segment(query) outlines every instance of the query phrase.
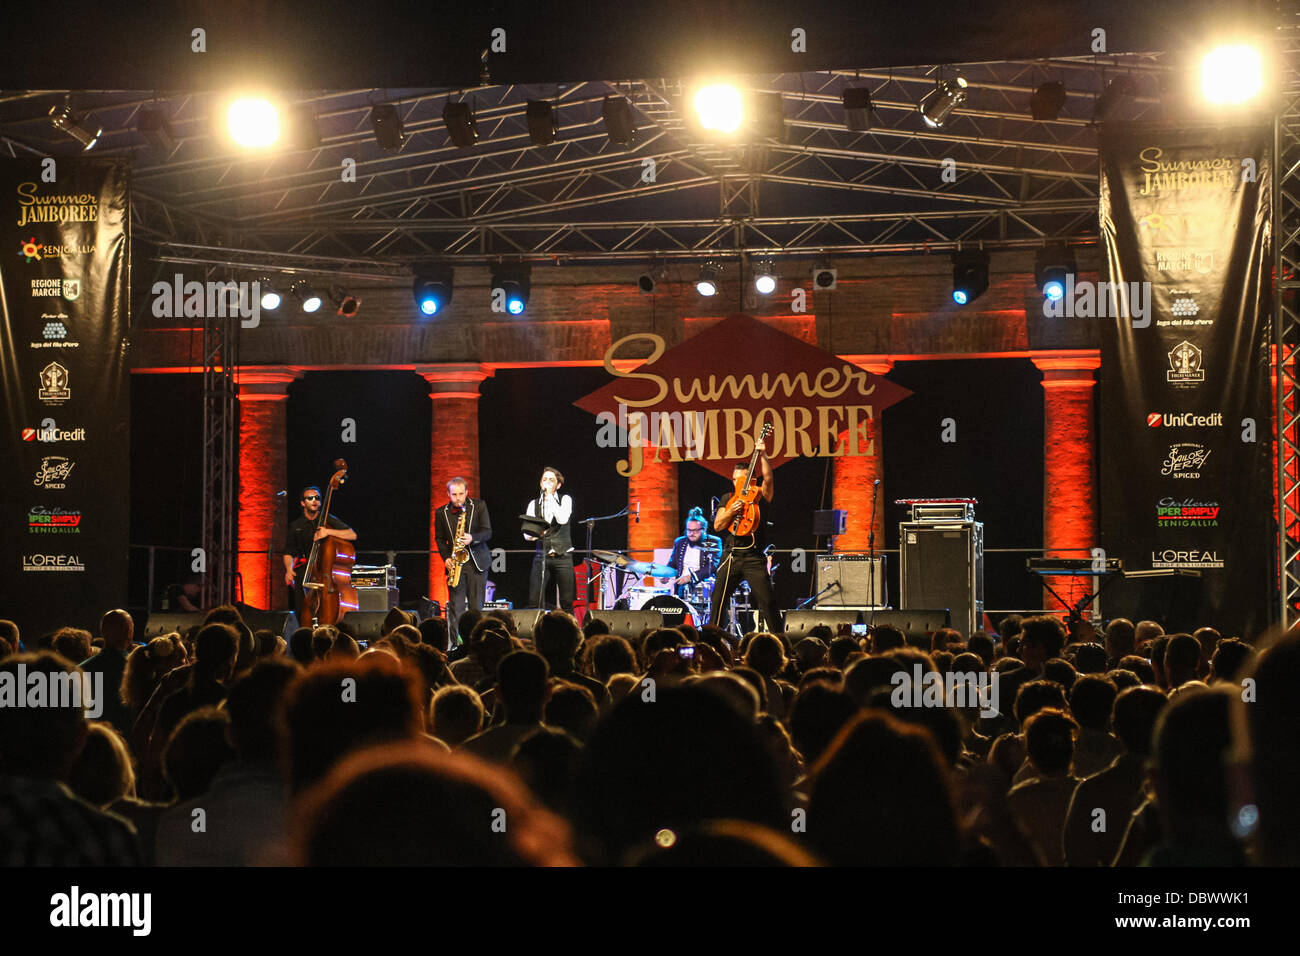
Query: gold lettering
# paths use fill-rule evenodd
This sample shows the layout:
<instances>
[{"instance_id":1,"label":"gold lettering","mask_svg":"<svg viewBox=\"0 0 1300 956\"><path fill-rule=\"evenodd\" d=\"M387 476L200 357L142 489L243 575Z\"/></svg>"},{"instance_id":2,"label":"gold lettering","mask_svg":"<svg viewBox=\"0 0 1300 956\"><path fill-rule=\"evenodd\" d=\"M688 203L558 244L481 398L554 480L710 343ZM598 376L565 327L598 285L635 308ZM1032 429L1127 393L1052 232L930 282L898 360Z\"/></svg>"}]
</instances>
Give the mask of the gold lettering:
<instances>
[{"instance_id":1,"label":"gold lettering","mask_svg":"<svg viewBox=\"0 0 1300 956\"><path fill-rule=\"evenodd\" d=\"M808 427L812 421L812 413L808 408L800 406L786 406L785 411L785 429L787 436L786 453L790 455L813 457L813 442L807 431ZM800 419L796 425L795 418Z\"/></svg>"},{"instance_id":2,"label":"gold lettering","mask_svg":"<svg viewBox=\"0 0 1300 956\"><path fill-rule=\"evenodd\" d=\"M647 372L632 370L624 372L616 368L613 363L614 357L625 343L642 340L652 342L652 353L639 368L644 368L653 364L665 351L665 343L662 337L647 333L633 333L618 340L611 345L605 354L603 363L606 371L615 377L641 379L657 383L658 391L654 397L644 400L634 401L615 395L616 401L629 407L644 407L657 404L662 401L668 391L668 383L660 376Z\"/></svg>"},{"instance_id":3,"label":"gold lettering","mask_svg":"<svg viewBox=\"0 0 1300 956\"><path fill-rule=\"evenodd\" d=\"M751 434L753 421L753 417L748 410L741 408L729 408L722 411L726 418L726 426L727 448L726 457L738 460L749 456L753 452L754 442Z\"/></svg>"},{"instance_id":4,"label":"gold lettering","mask_svg":"<svg viewBox=\"0 0 1300 956\"><path fill-rule=\"evenodd\" d=\"M821 450L821 457L840 457L844 455L844 449L843 444L839 438L839 430L838 421L834 425L828 420L833 412L837 420L842 409L834 406L818 406L818 431ZM834 451L827 451L828 448L834 448Z\"/></svg>"}]
</instances>

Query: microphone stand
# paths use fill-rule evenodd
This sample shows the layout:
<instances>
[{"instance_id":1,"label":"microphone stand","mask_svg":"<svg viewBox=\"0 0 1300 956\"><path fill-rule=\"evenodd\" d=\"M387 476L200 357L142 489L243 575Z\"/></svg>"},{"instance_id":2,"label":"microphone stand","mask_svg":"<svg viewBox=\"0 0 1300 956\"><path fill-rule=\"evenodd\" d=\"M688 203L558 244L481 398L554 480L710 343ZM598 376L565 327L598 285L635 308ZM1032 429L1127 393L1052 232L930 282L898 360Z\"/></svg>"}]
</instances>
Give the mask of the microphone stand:
<instances>
[{"instance_id":1,"label":"microphone stand","mask_svg":"<svg viewBox=\"0 0 1300 956\"><path fill-rule=\"evenodd\" d=\"M876 563L876 555L874 546L875 534L875 524L879 484L878 478L873 484L872 510L868 536L869 542L869 565L868 596L872 619L870 623L874 623L874 612L876 605L876 596L874 592L874 587Z\"/></svg>"},{"instance_id":2,"label":"microphone stand","mask_svg":"<svg viewBox=\"0 0 1300 956\"><path fill-rule=\"evenodd\" d=\"M592 582L590 575L590 566L593 562L591 557L594 540L594 528L597 523L625 517L630 513L630 506L623 508L619 513L606 516L595 516L584 519L579 522L586 526L586 548L584 564L588 565L588 579L586 583L588 603L589 608L591 604ZM597 578L603 577L606 571L602 570Z\"/></svg>"},{"instance_id":3,"label":"microphone stand","mask_svg":"<svg viewBox=\"0 0 1300 956\"><path fill-rule=\"evenodd\" d=\"M841 588L840 582L836 581L832 581L825 587L815 594L797 604L795 609L800 610L804 609L813 604L823 595L834 588Z\"/></svg>"}]
</instances>

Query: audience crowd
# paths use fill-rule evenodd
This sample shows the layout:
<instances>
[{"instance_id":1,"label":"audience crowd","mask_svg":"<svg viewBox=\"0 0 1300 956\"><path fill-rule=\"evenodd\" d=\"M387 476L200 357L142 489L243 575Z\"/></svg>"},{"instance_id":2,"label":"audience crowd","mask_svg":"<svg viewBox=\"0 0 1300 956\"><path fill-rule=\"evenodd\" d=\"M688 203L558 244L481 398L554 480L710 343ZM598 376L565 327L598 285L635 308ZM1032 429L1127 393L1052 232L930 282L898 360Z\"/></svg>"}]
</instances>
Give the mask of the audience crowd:
<instances>
[{"instance_id":1,"label":"audience crowd","mask_svg":"<svg viewBox=\"0 0 1300 956\"><path fill-rule=\"evenodd\" d=\"M360 642L347 621L281 636L248 628L235 607L211 609L201 626L136 642L132 617L119 609L104 613L96 635L70 627L36 637L0 620L0 722L0 863L7 865L857 865L1204 866L1300 864L1300 632L1253 645L1209 628L1168 635L1155 622L1118 619L1072 643L1059 618L1008 616L995 633L909 634L881 625L864 638L815 626L806 633L729 635L716 628L659 628L629 638L612 635L601 621L551 612L520 633L510 612L465 613L455 625L392 611L378 641ZM56 686L82 674L101 693L92 712L69 700L17 701L36 680Z\"/></svg>"}]
</instances>

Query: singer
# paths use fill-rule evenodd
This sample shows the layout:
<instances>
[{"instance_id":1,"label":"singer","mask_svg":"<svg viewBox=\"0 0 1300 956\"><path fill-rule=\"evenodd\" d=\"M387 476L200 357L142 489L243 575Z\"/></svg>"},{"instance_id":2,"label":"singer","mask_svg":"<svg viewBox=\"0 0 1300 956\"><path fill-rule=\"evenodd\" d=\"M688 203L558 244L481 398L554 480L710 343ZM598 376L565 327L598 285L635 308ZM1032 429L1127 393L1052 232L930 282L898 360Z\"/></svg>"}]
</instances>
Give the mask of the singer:
<instances>
[{"instance_id":1,"label":"singer","mask_svg":"<svg viewBox=\"0 0 1300 956\"><path fill-rule=\"evenodd\" d=\"M555 606L544 604L544 596L549 597L548 586L553 579L558 589L558 601L560 608L572 615L576 594L576 582L572 557L574 549L571 539L570 526L573 504L570 495L559 496L559 490L564 481L563 476L556 468L547 466L542 473L539 496L528 503L526 514L547 521L550 527L538 537L524 533L525 540L538 542L530 579L529 607Z\"/></svg>"},{"instance_id":2,"label":"singer","mask_svg":"<svg viewBox=\"0 0 1300 956\"><path fill-rule=\"evenodd\" d=\"M764 624L769 631L780 633L782 618L773 593L764 551L767 544L767 530L762 507L774 500L774 482L773 473L766 451L766 441L760 441L756 447L762 477L758 499L754 504L758 509L758 519L752 532L748 534L733 534L732 524L743 509L743 502L734 502L716 511L712 527L723 535L724 552L717 571L715 586L711 595L709 620L712 625L726 627L722 609L742 580L747 581ZM749 462L737 462L733 470L733 483L742 480L749 467Z\"/></svg>"}]
</instances>

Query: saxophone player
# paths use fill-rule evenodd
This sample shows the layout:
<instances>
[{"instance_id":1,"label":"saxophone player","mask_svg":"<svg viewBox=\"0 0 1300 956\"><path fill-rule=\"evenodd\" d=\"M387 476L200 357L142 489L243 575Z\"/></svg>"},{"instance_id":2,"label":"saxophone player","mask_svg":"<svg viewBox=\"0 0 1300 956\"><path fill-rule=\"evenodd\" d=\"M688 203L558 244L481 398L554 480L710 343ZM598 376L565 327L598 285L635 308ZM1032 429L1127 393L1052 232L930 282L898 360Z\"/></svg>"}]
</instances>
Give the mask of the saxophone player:
<instances>
[{"instance_id":1,"label":"saxophone player","mask_svg":"<svg viewBox=\"0 0 1300 956\"><path fill-rule=\"evenodd\" d=\"M467 608L480 610L484 600L486 578L491 559L487 543L493 536L486 502L468 497L468 483L464 477L454 477L447 484L449 502L435 511L435 540L447 573L450 594L448 622L454 629L454 622Z\"/></svg>"}]
</instances>

